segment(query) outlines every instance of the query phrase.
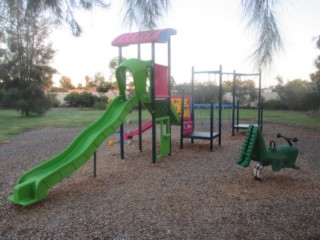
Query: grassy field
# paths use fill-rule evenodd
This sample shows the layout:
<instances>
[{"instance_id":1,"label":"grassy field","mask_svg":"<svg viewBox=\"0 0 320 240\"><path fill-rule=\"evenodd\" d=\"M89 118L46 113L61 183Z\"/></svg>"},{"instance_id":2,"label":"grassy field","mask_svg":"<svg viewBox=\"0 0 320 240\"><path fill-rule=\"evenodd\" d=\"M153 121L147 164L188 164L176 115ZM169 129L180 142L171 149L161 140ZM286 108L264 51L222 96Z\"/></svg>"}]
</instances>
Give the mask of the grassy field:
<instances>
[{"instance_id":1,"label":"grassy field","mask_svg":"<svg viewBox=\"0 0 320 240\"><path fill-rule=\"evenodd\" d=\"M50 127L76 127L85 126L96 120L104 112L95 110L79 110L63 108L59 109L54 109L39 117L24 117L20 115L17 111L13 110L0 110L0 141L9 140L11 136L21 132L27 131L33 129L45 128Z\"/></svg>"},{"instance_id":2,"label":"grassy field","mask_svg":"<svg viewBox=\"0 0 320 240\"><path fill-rule=\"evenodd\" d=\"M88 109L60 108L54 109L39 117L24 117L14 110L0 110L0 141L10 140L11 136L22 132L34 129L53 127L63 127L67 128L72 127L85 127L99 118L103 113L103 111ZM264 110L264 123L268 122L281 123L304 128L310 128L320 130L320 113L295 112L293 111L278 111ZM257 119L257 110L240 110L240 119L243 120ZM204 121L209 119L209 110L196 110L195 116L199 121L203 120ZM223 110L223 119L227 121L231 121L231 110ZM137 121L137 111L133 111L128 117L131 121ZM144 110L142 118L145 120L150 119L150 114ZM216 119L219 113L215 110L215 117Z\"/></svg>"},{"instance_id":3,"label":"grassy field","mask_svg":"<svg viewBox=\"0 0 320 240\"><path fill-rule=\"evenodd\" d=\"M286 124L297 127L306 128L316 129L320 130L320 112L301 112L295 111L273 110L263 110L263 119L264 123L270 122L277 123ZM258 111L250 109L240 109L240 121L253 120L258 120ZM194 114L198 118L205 119L209 119L209 110L199 110ZM223 119L231 122L232 116L232 110L228 109L222 110L222 117ZM216 120L218 116L218 112L216 109L214 114Z\"/></svg>"}]
</instances>

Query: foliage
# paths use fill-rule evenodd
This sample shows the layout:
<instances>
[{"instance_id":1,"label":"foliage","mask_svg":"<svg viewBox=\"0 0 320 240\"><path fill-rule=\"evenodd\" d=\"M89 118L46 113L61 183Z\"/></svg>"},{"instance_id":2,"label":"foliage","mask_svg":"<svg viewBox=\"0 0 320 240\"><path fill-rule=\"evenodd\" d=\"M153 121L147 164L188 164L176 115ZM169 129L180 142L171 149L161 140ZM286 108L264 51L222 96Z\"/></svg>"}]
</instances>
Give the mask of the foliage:
<instances>
[{"instance_id":1,"label":"foliage","mask_svg":"<svg viewBox=\"0 0 320 240\"><path fill-rule=\"evenodd\" d=\"M34 114L40 115L46 112L51 106L51 102L49 98L45 96L44 92L40 89L34 86L30 85L28 85L24 90L20 91L19 92L21 97L19 99L16 103L16 107L21 114L27 116Z\"/></svg>"},{"instance_id":2,"label":"foliage","mask_svg":"<svg viewBox=\"0 0 320 240\"><path fill-rule=\"evenodd\" d=\"M75 87L72 83L71 78L66 76L61 76L60 81L59 79L60 87L60 88L65 89L71 89L69 90L75 89Z\"/></svg>"},{"instance_id":3,"label":"foliage","mask_svg":"<svg viewBox=\"0 0 320 240\"><path fill-rule=\"evenodd\" d=\"M95 102L93 106L94 109L101 110L105 110L107 108L108 104L108 97L106 96L100 96Z\"/></svg>"},{"instance_id":4,"label":"foliage","mask_svg":"<svg viewBox=\"0 0 320 240\"><path fill-rule=\"evenodd\" d=\"M256 61L257 67L268 66L273 62L273 56L283 48L283 43L279 27L275 16L278 3L278 0L259 0L261 1L253 0L242 0L241 5L244 14L244 18L248 20L247 25L248 29L253 28L257 34L254 35L258 36L256 42L257 47L252 55ZM162 18L169 8L171 0L155 0L149 1L145 0L141 1L129 0L125 0L123 8L125 12L124 23L129 26L136 25L140 30L149 29L154 29L157 25L157 21Z\"/></svg>"},{"instance_id":5,"label":"foliage","mask_svg":"<svg viewBox=\"0 0 320 240\"><path fill-rule=\"evenodd\" d=\"M104 0L49 0L51 1L45 0L24 0L25 9L26 13L31 14L39 14L47 12L50 13L46 15L51 15L55 24L56 25L60 25L63 23L67 23L70 27L72 31L73 35L78 36L80 35L82 31L81 27L77 21L74 16L74 11L80 9L88 10L92 10L94 6L105 8L109 7L110 4L106 4ZM13 1L11 0L0 0L0 9L12 12L15 11Z\"/></svg>"},{"instance_id":6,"label":"foliage","mask_svg":"<svg viewBox=\"0 0 320 240\"><path fill-rule=\"evenodd\" d=\"M47 96L50 102L51 107L59 107L61 103L56 97L56 94L52 93L47 93Z\"/></svg>"},{"instance_id":7,"label":"foliage","mask_svg":"<svg viewBox=\"0 0 320 240\"><path fill-rule=\"evenodd\" d=\"M90 93L85 92L81 93L74 92L69 94L64 98L64 99L69 106L74 107L93 107L94 103L97 99L97 97Z\"/></svg>"},{"instance_id":8,"label":"foliage","mask_svg":"<svg viewBox=\"0 0 320 240\"><path fill-rule=\"evenodd\" d=\"M199 83L195 83L194 88L193 99L194 103L208 103L212 102L216 103L220 100L218 99L219 93L219 86L213 82L208 81L208 82ZM177 84L175 87L178 93L178 94L182 94L182 92L186 95L191 95L191 83L185 83L181 84Z\"/></svg>"},{"instance_id":9,"label":"foliage","mask_svg":"<svg viewBox=\"0 0 320 240\"><path fill-rule=\"evenodd\" d=\"M89 90L91 86L90 87L90 83L92 80L87 74L85 77L85 89L88 90Z\"/></svg>"},{"instance_id":10,"label":"foliage","mask_svg":"<svg viewBox=\"0 0 320 240\"><path fill-rule=\"evenodd\" d=\"M207 81L209 82L199 83L195 84L194 89L194 94L193 99L194 97L194 103L208 103L212 102L217 103L219 100L219 86L212 82Z\"/></svg>"},{"instance_id":11,"label":"foliage","mask_svg":"<svg viewBox=\"0 0 320 240\"><path fill-rule=\"evenodd\" d=\"M278 83L274 89L278 94L280 98L279 102L280 101L284 109L295 110L313 110L319 107L319 102L315 101L315 93L310 82L305 80L297 79L287 82L289 83L284 84L282 79L278 77Z\"/></svg>"},{"instance_id":12,"label":"foliage","mask_svg":"<svg viewBox=\"0 0 320 240\"><path fill-rule=\"evenodd\" d=\"M244 106L250 106L250 104L258 99L258 92L255 86L255 82L252 80L244 80L236 79L235 82L236 87L235 88L235 95L238 100L239 100L241 105Z\"/></svg>"},{"instance_id":13,"label":"foliage","mask_svg":"<svg viewBox=\"0 0 320 240\"><path fill-rule=\"evenodd\" d=\"M23 4L23 1L17 1L15 5L15 11L11 14L7 14L8 20L3 23L5 39L8 47L6 52L4 61L1 65L1 77L4 82L9 81L15 78L19 78L20 80L28 83L32 82L38 84L41 88L45 88L51 82L51 76L57 71L49 66L54 54L51 43L46 43L46 40L49 34L50 21L48 19L35 14L26 14Z\"/></svg>"},{"instance_id":14,"label":"foliage","mask_svg":"<svg viewBox=\"0 0 320 240\"><path fill-rule=\"evenodd\" d=\"M319 103L318 108L320 108L320 55L315 59L314 63L317 70L315 73L310 74L310 76L312 84L312 88L314 89L315 101ZM319 36L317 41L316 44L319 49L320 49L320 36Z\"/></svg>"},{"instance_id":15,"label":"foliage","mask_svg":"<svg viewBox=\"0 0 320 240\"><path fill-rule=\"evenodd\" d=\"M86 92L79 93L75 92L68 94L64 99L68 105L68 106L73 107L93 107L94 109L105 110L108 104L108 97L106 96L102 96L98 97L93 95L93 94Z\"/></svg>"},{"instance_id":16,"label":"foliage","mask_svg":"<svg viewBox=\"0 0 320 240\"><path fill-rule=\"evenodd\" d=\"M138 26L140 30L150 29L154 29L157 25L158 20L163 17L164 13L168 10L169 6L169 0L143 0L139 1L131 0L125 0L124 3L123 8L125 12L124 23L130 26L130 29L134 25Z\"/></svg>"},{"instance_id":17,"label":"foliage","mask_svg":"<svg viewBox=\"0 0 320 240\"><path fill-rule=\"evenodd\" d=\"M265 109L274 110L288 110L288 107L280 100L276 99L272 99L272 100L265 101L263 104L263 108Z\"/></svg>"},{"instance_id":18,"label":"foliage","mask_svg":"<svg viewBox=\"0 0 320 240\"><path fill-rule=\"evenodd\" d=\"M320 108L320 102L315 90L312 82L304 80L296 79L285 84L283 80L278 76L278 84L274 87L274 91L277 92L280 98L279 100L271 100L264 102L264 107L268 109L298 110L300 111L315 110ZM244 80L236 79L236 96L242 106L250 106L252 102L257 101L258 97L258 92L255 86L255 82L252 80ZM194 89L194 103L203 103L218 102L219 88L214 83L208 82L196 83ZM191 83L183 83L176 86L177 94L182 94L183 90L185 95L191 94ZM223 81L223 92L221 93L232 91L233 83L232 81Z\"/></svg>"},{"instance_id":19,"label":"foliage","mask_svg":"<svg viewBox=\"0 0 320 240\"><path fill-rule=\"evenodd\" d=\"M256 30L258 38L256 42L257 47L253 54L256 60L257 66L268 66L272 61L275 54L282 49L282 40L277 21L275 16L279 0L242 0L241 5L244 17L248 19L248 27ZM47 12L47 15L51 15L54 23L59 26L63 23L67 23L75 36L79 36L82 30L74 15L75 10L81 9L84 10L91 10L95 7L107 8L110 6L109 1L103 0L37 0L25 0L26 10L29 13L40 13ZM157 27L159 21L167 12L170 7L171 0L125 0L121 10L125 12L123 21L128 27L136 26L139 30L154 29ZM6 10L13 11L12 0L0 0L0 10Z\"/></svg>"},{"instance_id":20,"label":"foliage","mask_svg":"<svg viewBox=\"0 0 320 240\"><path fill-rule=\"evenodd\" d=\"M109 91L109 89L113 89L113 84L108 82L101 82L96 88L97 92L100 94L105 93Z\"/></svg>"},{"instance_id":21,"label":"foliage","mask_svg":"<svg viewBox=\"0 0 320 240\"><path fill-rule=\"evenodd\" d=\"M280 51L283 47L283 43L275 14L277 14L275 10L280 1L278 0L241 0L244 14L244 17L248 19L247 28L253 28L257 33L258 38L256 41L257 48L252 55L256 61L257 67L268 66L273 62L273 56Z\"/></svg>"},{"instance_id":22,"label":"foliage","mask_svg":"<svg viewBox=\"0 0 320 240\"><path fill-rule=\"evenodd\" d=\"M182 95L183 94L187 95L191 95L191 83L181 83L183 84L178 84L174 87L176 88L171 90L176 90L178 95Z\"/></svg>"},{"instance_id":23,"label":"foliage","mask_svg":"<svg viewBox=\"0 0 320 240\"><path fill-rule=\"evenodd\" d=\"M49 32L50 21L39 14L26 11L27 6L23 0L11 2L10 9L12 11L2 12L6 17L2 19L2 34L3 38L6 42L7 47L3 61L0 65L0 78L2 82L1 87L4 93L2 105L10 107L14 107L24 115L37 114L42 114L49 108L50 102L44 94L44 90L52 83L52 75L57 71L49 66L54 54L51 44L46 42Z\"/></svg>"},{"instance_id":24,"label":"foliage","mask_svg":"<svg viewBox=\"0 0 320 240\"><path fill-rule=\"evenodd\" d=\"M109 75L109 80L110 82L114 82L115 80L115 73L120 61L119 57L117 56L118 57L113 57L109 62L109 69L111 73L110 77ZM121 62L126 60L125 56L124 58L123 56L121 59Z\"/></svg>"},{"instance_id":25,"label":"foliage","mask_svg":"<svg viewBox=\"0 0 320 240\"><path fill-rule=\"evenodd\" d=\"M233 80L225 80L227 81L223 81L222 86L224 92L232 92L233 90Z\"/></svg>"},{"instance_id":26,"label":"foliage","mask_svg":"<svg viewBox=\"0 0 320 240\"><path fill-rule=\"evenodd\" d=\"M89 83L91 87L94 87L99 94L105 93L109 91L109 90L114 88L112 83L110 82L106 82L103 73L99 72L95 74L93 81L92 81Z\"/></svg>"},{"instance_id":27,"label":"foliage","mask_svg":"<svg viewBox=\"0 0 320 240\"><path fill-rule=\"evenodd\" d=\"M2 107L10 108L14 108L18 110L22 115L28 116L34 114L40 115L46 112L51 106L51 102L50 100L39 87L33 84L28 84L17 80L11 82L6 87L2 89L2 97L1 101L2 103Z\"/></svg>"}]
</instances>

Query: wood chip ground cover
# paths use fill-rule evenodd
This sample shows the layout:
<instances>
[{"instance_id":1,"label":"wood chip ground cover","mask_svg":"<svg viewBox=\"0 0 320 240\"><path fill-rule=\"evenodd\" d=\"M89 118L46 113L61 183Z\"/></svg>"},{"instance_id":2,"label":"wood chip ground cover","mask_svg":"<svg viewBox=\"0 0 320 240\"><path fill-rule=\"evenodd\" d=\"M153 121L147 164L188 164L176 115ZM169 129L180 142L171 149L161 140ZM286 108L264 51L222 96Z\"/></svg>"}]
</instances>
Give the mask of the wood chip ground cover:
<instances>
[{"instance_id":1,"label":"wood chip ground cover","mask_svg":"<svg viewBox=\"0 0 320 240\"><path fill-rule=\"evenodd\" d=\"M196 140L192 145L187 138L183 150L179 150L179 128L173 127L172 154L155 164L151 164L151 131L147 131L143 136L143 153L138 151L138 138L134 138L131 145L125 145L125 160L120 160L119 145L107 146L108 139L97 151L98 159L97 179L92 176L92 158L76 172L50 190L47 199L28 207L23 207L11 204L7 200L19 176L36 165L49 159L63 150L82 129L45 129L27 132L14 137L9 144L0 144L0 166L1 172L0 191L0 239L320 239L320 166L319 162L320 150L320 132L307 129L298 129L283 125L265 124L264 133L266 143L274 139L278 132L288 136L296 136L299 140L297 146L300 152L297 162L301 170L286 169L275 173L269 168L263 169L263 180L260 182L253 179L252 172L253 164L248 168L244 168L234 163L240 152L245 133L241 132L231 138L231 129L225 124L223 130L222 146L218 146L215 139L214 152L209 152L209 141ZM109 138L117 141L117 135Z\"/></svg>"}]
</instances>

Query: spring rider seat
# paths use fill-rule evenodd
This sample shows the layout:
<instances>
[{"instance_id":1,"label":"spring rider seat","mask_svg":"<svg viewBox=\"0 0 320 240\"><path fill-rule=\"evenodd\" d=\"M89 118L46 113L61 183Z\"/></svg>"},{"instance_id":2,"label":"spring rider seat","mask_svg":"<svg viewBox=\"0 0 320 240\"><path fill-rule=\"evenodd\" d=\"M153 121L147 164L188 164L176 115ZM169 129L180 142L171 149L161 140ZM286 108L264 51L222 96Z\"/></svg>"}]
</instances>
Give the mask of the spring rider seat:
<instances>
[{"instance_id":1,"label":"spring rider seat","mask_svg":"<svg viewBox=\"0 0 320 240\"><path fill-rule=\"evenodd\" d=\"M253 172L255 179L260 180L261 178L261 171L263 167L271 165L273 171L279 171L283 168L287 168L300 169L295 163L298 155L298 150L294 145L293 147L293 142L297 142L299 140L296 138L289 138L285 137L280 134L277 134L277 138L284 138L288 144L281 145L277 147L274 140L270 141L270 145L267 150L263 136L258 126L250 125L247 131L240 155L236 162L240 165L247 168L250 164L251 159L252 160L257 162Z\"/></svg>"}]
</instances>

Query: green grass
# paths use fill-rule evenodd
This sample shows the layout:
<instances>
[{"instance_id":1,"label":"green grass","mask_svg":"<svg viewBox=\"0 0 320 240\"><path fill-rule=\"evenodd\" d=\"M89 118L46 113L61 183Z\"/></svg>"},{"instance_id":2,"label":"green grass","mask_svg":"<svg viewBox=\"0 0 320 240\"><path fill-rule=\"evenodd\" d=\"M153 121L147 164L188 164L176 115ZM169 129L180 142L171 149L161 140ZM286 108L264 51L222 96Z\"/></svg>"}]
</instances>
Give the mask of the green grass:
<instances>
[{"instance_id":1,"label":"green grass","mask_svg":"<svg viewBox=\"0 0 320 240\"><path fill-rule=\"evenodd\" d=\"M263 110L263 119L264 123L270 122L275 123L285 124L297 127L304 128L308 128L320 130L320 112L301 112L295 111L273 110ZM247 109L240 109L240 122L244 123L249 120L258 120L258 114L257 110ZM195 115L196 119L201 120L209 120L209 110L196 110ZM222 119L229 121L232 121L232 110L227 109L222 111ZM214 114L214 118L217 119L218 115L218 110L215 110Z\"/></svg>"},{"instance_id":2,"label":"green grass","mask_svg":"<svg viewBox=\"0 0 320 240\"><path fill-rule=\"evenodd\" d=\"M80 109L58 108L59 109L54 109L39 117L24 117L14 110L0 110L0 141L9 140L14 135L26 131L34 129L53 127L61 127L65 128L76 127L83 127L87 126L99 118L103 113L103 111L87 109ZM302 128L310 128L320 130L320 113L313 113L289 111L278 111L264 110L264 123L269 122L285 124ZM240 117L241 121L257 119L257 110L240 110ZM209 120L209 110L196 110L195 115L197 120ZM231 121L231 110L223 110L223 119L227 121ZM137 121L138 115L137 111L133 111L127 118L133 121ZM143 120L146 120L150 119L150 114L144 109L142 116ZM217 109L215 112L215 119L218 115Z\"/></svg>"},{"instance_id":3,"label":"green grass","mask_svg":"<svg viewBox=\"0 0 320 240\"><path fill-rule=\"evenodd\" d=\"M11 136L19 133L33 129L45 128L52 127L63 127L67 128L72 127L80 127L88 125L97 119L102 115L103 111L93 110L58 109L54 109L41 116L37 117L25 117L20 115L17 111L13 110L0 110L0 141L9 140Z\"/></svg>"}]
</instances>

